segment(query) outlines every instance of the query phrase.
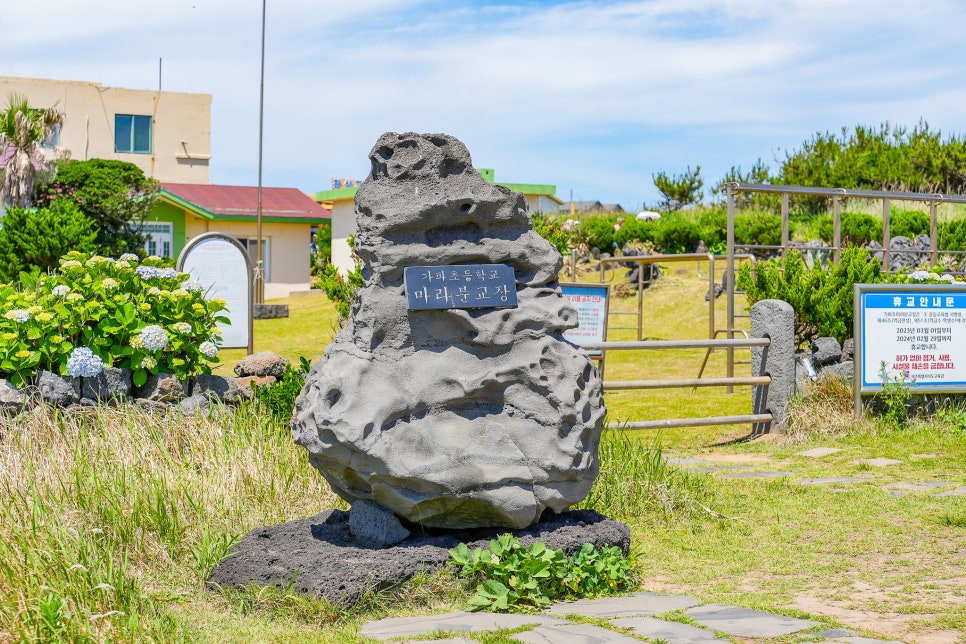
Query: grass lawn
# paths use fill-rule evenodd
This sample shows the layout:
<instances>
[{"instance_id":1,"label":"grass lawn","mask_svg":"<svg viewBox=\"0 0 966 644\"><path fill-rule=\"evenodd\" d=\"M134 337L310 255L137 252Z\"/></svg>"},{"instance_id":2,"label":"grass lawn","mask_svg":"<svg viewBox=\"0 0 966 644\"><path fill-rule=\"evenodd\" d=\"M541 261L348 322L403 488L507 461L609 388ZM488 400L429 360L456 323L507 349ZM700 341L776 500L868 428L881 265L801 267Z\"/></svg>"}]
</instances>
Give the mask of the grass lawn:
<instances>
[{"instance_id":1,"label":"grass lawn","mask_svg":"<svg viewBox=\"0 0 966 644\"><path fill-rule=\"evenodd\" d=\"M217 593L203 587L209 570L237 537L256 527L311 515L328 507L342 507L291 440L286 424L244 410L201 418L144 415L131 410L97 409L83 415L36 413L0 425L0 641L86 641L363 642L357 633L364 622L381 617L464 608L468 590L449 573L422 576L399 589L369 597L352 611L338 611L318 601L269 587ZM865 635L919 642L966 642L966 497L938 497L930 490L895 497L887 486L898 483L949 482L940 491L966 484L966 421L954 414L896 429L869 421L853 423L842 393L799 404L793 433L746 441L747 425L640 432L607 431L601 451L601 475L585 504L632 526L634 563L644 590L664 590L861 629ZM696 267L670 263L660 281L644 294L646 338L707 338L707 282L697 278ZM751 392L745 387L730 395L715 389L624 392L606 395L612 427L625 420L749 413ZM301 354L316 361L335 333L335 309L322 296L289 298L291 318L255 322L255 350L274 350L295 362ZM611 352L607 366L607 380L697 376L704 354L700 351ZM733 471L788 472L775 479L726 479L722 472L697 473L667 465L661 456L699 459L736 466ZM835 486L803 485L802 478L855 477L860 482ZM725 375L724 354L712 355L705 375ZM840 450L818 459L798 455L819 445ZM859 461L882 456L901 463L876 468ZM224 374L244 352L225 352ZM612 309L632 310L635 298L612 302ZM609 339L632 339L635 332L618 330ZM718 299L719 327L724 325L724 300ZM510 642L498 634L486 642Z\"/></svg>"}]
</instances>

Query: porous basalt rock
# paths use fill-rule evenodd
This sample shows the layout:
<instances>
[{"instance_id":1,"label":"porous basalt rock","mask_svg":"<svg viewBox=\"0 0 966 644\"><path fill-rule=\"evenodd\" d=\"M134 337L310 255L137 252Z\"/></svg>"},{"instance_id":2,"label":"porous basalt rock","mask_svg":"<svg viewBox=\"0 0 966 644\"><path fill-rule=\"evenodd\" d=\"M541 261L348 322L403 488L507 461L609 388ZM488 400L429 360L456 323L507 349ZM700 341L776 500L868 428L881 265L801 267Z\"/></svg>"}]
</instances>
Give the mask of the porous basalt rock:
<instances>
[{"instance_id":1,"label":"porous basalt rock","mask_svg":"<svg viewBox=\"0 0 966 644\"><path fill-rule=\"evenodd\" d=\"M532 229L523 196L488 182L473 168L467 148L452 136L387 133L380 137L370 154L373 169L356 196L357 226L355 249L363 261L364 284L353 304L350 320L308 375L293 418L293 437L309 451L309 459L343 499L375 501L411 523L444 528L499 526L518 528L536 523L546 509L558 512L584 498L598 471L597 450L605 412L599 374L585 354L561 336L577 324L577 313L561 295L556 279L563 263L559 252ZM512 266L519 300L516 308L409 310L404 286L404 267L492 263Z\"/></svg>"},{"instance_id":2,"label":"porous basalt rock","mask_svg":"<svg viewBox=\"0 0 966 644\"><path fill-rule=\"evenodd\" d=\"M349 513L338 510L327 510L315 516L251 530L234 545L229 555L215 566L207 581L209 587L244 588L273 585L323 598L340 607L350 607L367 593L395 586L408 580L418 571L432 571L444 568L449 558L449 550L464 542L471 548L488 548L490 541L506 530L495 528L458 531L440 530L424 530L416 532L398 544L381 549L362 548L351 532ZM624 524L589 510L580 510L547 517L538 524L512 533L525 548L538 541L571 556L587 542L599 549L608 546L618 547L626 555L630 546L630 528Z\"/></svg>"},{"instance_id":3,"label":"porous basalt rock","mask_svg":"<svg viewBox=\"0 0 966 644\"><path fill-rule=\"evenodd\" d=\"M243 357L234 367L235 374L240 377L257 376L261 377L270 376L280 380L284 375L288 361L281 356L273 352L267 351L263 351Z\"/></svg>"}]
</instances>

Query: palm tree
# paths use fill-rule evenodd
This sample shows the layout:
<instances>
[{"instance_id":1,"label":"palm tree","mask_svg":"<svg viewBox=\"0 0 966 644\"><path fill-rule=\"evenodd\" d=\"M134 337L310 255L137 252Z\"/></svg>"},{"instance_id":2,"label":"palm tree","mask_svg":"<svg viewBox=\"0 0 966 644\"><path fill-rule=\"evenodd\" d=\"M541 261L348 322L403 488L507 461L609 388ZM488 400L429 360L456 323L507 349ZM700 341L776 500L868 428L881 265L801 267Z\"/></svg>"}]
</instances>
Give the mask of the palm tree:
<instances>
[{"instance_id":1,"label":"palm tree","mask_svg":"<svg viewBox=\"0 0 966 644\"><path fill-rule=\"evenodd\" d=\"M67 155L62 151L56 149L52 155L44 146L59 125L64 122L65 114L53 108L32 108L24 95L14 94L9 95L7 109L0 111L0 205L0 212L6 206L28 207L33 200L39 175L50 168L55 157Z\"/></svg>"}]
</instances>

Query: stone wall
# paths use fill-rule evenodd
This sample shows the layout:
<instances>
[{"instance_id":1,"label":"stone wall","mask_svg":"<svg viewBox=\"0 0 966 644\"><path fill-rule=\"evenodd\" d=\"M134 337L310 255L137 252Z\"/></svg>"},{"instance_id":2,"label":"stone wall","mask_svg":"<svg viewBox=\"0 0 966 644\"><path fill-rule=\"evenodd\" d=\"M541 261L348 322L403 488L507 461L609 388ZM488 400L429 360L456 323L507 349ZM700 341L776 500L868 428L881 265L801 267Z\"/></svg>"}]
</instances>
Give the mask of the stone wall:
<instances>
[{"instance_id":1,"label":"stone wall","mask_svg":"<svg viewBox=\"0 0 966 644\"><path fill-rule=\"evenodd\" d=\"M235 368L236 378L204 373L182 381L171 374L150 375L143 386L134 387L131 370L109 367L96 377L69 377L42 370L25 385L18 387L8 380L0 378L0 412L16 413L40 404L61 408L86 407L102 404L113 405L131 403L147 409L175 407L186 413L207 410L213 402L234 406L252 397L252 384L267 385L282 378L288 361L274 353L264 352L243 358Z\"/></svg>"}]
</instances>

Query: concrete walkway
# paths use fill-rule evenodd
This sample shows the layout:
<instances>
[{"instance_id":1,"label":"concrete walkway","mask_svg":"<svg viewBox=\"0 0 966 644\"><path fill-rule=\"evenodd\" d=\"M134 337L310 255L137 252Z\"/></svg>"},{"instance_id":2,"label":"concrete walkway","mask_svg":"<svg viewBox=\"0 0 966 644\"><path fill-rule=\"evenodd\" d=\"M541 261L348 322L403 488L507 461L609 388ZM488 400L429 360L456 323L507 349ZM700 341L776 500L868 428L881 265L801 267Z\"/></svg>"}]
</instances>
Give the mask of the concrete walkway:
<instances>
[{"instance_id":1,"label":"concrete walkway","mask_svg":"<svg viewBox=\"0 0 966 644\"><path fill-rule=\"evenodd\" d=\"M744 642L766 642L775 638L807 639L811 642L869 644L903 644L892 641L866 638L849 629L831 628L819 622L719 604L702 604L695 597L658 593L640 592L629 596L601 598L556 604L540 614L511 614L454 612L440 615L389 618L367 623L359 634L378 640L404 642L426 641L427 636L438 635L444 638L430 640L435 643L466 644L478 641L472 635L505 629L513 630L509 639L529 644L631 644L643 641L659 641L668 644L696 644Z\"/></svg>"}]
</instances>

